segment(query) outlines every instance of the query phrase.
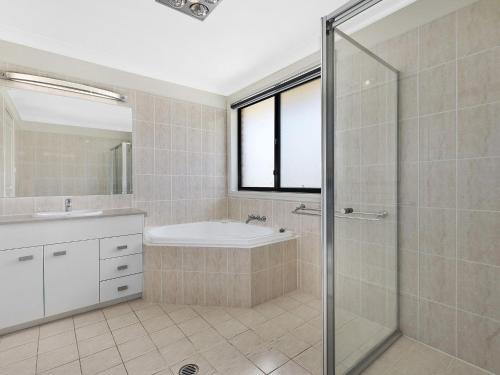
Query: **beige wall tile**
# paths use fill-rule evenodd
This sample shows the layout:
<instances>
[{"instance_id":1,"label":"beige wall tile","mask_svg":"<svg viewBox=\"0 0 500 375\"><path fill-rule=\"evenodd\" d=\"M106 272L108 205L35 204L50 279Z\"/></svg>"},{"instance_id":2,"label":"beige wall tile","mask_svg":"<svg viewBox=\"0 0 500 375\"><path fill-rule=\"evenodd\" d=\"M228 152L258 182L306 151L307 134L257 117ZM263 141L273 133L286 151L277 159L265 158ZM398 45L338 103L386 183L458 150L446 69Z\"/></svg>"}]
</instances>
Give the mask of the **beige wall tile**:
<instances>
[{"instance_id":1,"label":"beige wall tile","mask_svg":"<svg viewBox=\"0 0 500 375\"><path fill-rule=\"evenodd\" d=\"M425 161L453 159L456 158L456 113L454 112L447 112L420 118L419 126L420 131L419 140L419 156L420 160Z\"/></svg>"},{"instance_id":2,"label":"beige wall tile","mask_svg":"<svg viewBox=\"0 0 500 375\"><path fill-rule=\"evenodd\" d=\"M268 290L269 280L269 275L267 270L256 272L251 274L251 284L252 290L251 294L252 306L260 304L268 300L269 298Z\"/></svg>"},{"instance_id":3,"label":"beige wall tile","mask_svg":"<svg viewBox=\"0 0 500 375\"><path fill-rule=\"evenodd\" d=\"M458 189L458 207L466 209L491 210L500 211L500 178L500 159L494 158L487 158L483 159L475 159L459 160L457 165L458 175L457 183Z\"/></svg>"},{"instance_id":4,"label":"beige wall tile","mask_svg":"<svg viewBox=\"0 0 500 375\"><path fill-rule=\"evenodd\" d=\"M398 168L398 203L401 205L416 206L418 201L418 181L419 163L401 163Z\"/></svg>"},{"instance_id":5,"label":"beige wall tile","mask_svg":"<svg viewBox=\"0 0 500 375\"><path fill-rule=\"evenodd\" d=\"M154 120L154 98L152 95L142 92L136 92L135 95L136 110L135 111L136 119L139 121L148 121L150 122Z\"/></svg>"},{"instance_id":6,"label":"beige wall tile","mask_svg":"<svg viewBox=\"0 0 500 375\"><path fill-rule=\"evenodd\" d=\"M206 263L206 272L228 272L228 249L224 248L212 248L205 251Z\"/></svg>"},{"instance_id":7,"label":"beige wall tile","mask_svg":"<svg viewBox=\"0 0 500 375\"><path fill-rule=\"evenodd\" d=\"M458 11L458 56L468 55L488 48L495 47L500 45L500 26L498 22L500 15L498 4L495 0L481 0L467 7L463 8Z\"/></svg>"},{"instance_id":8,"label":"beige wall tile","mask_svg":"<svg viewBox=\"0 0 500 375\"><path fill-rule=\"evenodd\" d=\"M456 66L455 62L450 62L421 72L419 78L419 109L420 115L432 114L456 109Z\"/></svg>"},{"instance_id":9,"label":"beige wall tile","mask_svg":"<svg viewBox=\"0 0 500 375\"><path fill-rule=\"evenodd\" d=\"M483 157L494 156L500 156L500 128L498 125L498 119L500 116L500 104L497 103L460 110L458 115L457 144L459 158Z\"/></svg>"},{"instance_id":10,"label":"beige wall tile","mask_svg":"<svg viewBox=\"0 0 500 375\"><path fill-rule=\"evenodd\" d=\"M420 163L420 179L419 183L420 205L424 207L455 208L456 204L455 190L456 188L456 161L436 161L434 162L424 162Z\"/></svg>"},{"instance_id":11,"label":"beige wall tile","mask_svg":"<svg viewBox=\"0 0 500 375\"><path fill-rule=\"evenodd\" d=\"M424 298L451 306L455 306L456 302L456 263L454 259L445 258L437 256L424 254L420 254L419 282L420 296Z\"/></svg>"},{"instance_id":12,"label":"beige wall tile","mask_svg":"<svg viewBox=\"0 0 500 375\"><path fill-rule=\"evenodd\" d=\"M189 272L185 271L183 274L183 281L184 303L187 304L197 304L201 305L205 304L205 272Z\"/></svg>"},{"instance_id":13,"label":"beige wall tile","mask_svg":"<svg viewBox=\"0 0 500 375\"><path fill-rule=\"evenodd\" d=\"M228 250L228 272L237 274L250 273L251 271L251 254L249 249L243 249L236 248Z\"/></svg>"},{"instance_id":14,"label":"beige wall tile","mask_svg":"<svg viewBox=\"0 0 500 375\"><path fill-rule=\"evenodd\" d=\"M361 97L359 93L349 94L350 95L342 96L337 98L337 109L336 120L340 130L359 128L361 123L361 117L359 109L361 101Z\"/></svg>"},{"instance_id":15,"label":"beige wall tile","mask_svg":"<svg viewBox=\"0 0 500 375\"><path fill-rule=\"evenodd\" d=\"M408 76L418 71L418 31L416 28L405 33L393 38L386 42L386 48L380 48L379 55L397 69L399 70L402 76Z\"/></svg>"},{"instance_id":16,"label":"beige wall tile","mask_svg":"<svg viewBox=\"0 0 500 375\"><path fill-rule=\"evenodd\" d=\"M400 249L403 250L418 251L418 212L416 208L408 206L401 206L399 209L399 225L398 229L399 245Z\"/></svg>"},{"instance_id":17,"label":"beige wall tile","mask_svg":"<svg viewBox=\"0 0 500 375\"><path fill-rule=\"evenodd\" d=\"M230 274L228 284L228 305L235 307L250 307L252 303L251 300L251 287L250 274Z\"/></svg>"},{"instance_id":18,"label":"beige wall tile","mask_svg":"<svg viewBox=\"0 0 500 375\"><path fill-rule=\"evenodd\" d=\"M202 126L202 120L201 116L202 106L201 104L191 103L189 103L188 108L189 112L188 113L188 127L200 129Z\"/></svg>"},{"instance_id":19,"label":"beige wall tile","mask_svg":"<svg viewBox=\"0 0 500 375\"><path fill-rule=\"evenodd\" d=\"M500 213L494 212L484 212L466 211L458 210L458 255L460 259L478 262L500 266L500 231L497 229L500 228Z\"/></svg>"},{"instance_id":20,"label":"beige wall tile","mask_svg":"<svg viewBox=\"0 0 500 375\"><path fill-rule=\"evenodd\" d=\"M457 290L458 300L458 308L500 321L500 268L492 266L474 263L458 261L458 271L457 275L458 281Z\"/></svg>"},{"instance_id":21,"label":"beige wall tile","mask_svg":"<svg viewBox=\"0 0 500 375\"><path fill-rule=\"evenodd\" d=\"M456 210L421 208L419 211L419 247L421 252L450 257L456 257Z\"/></svg>"},{"instance_id":22,"label":"beige wall tile","mask_svg":"<svg viewBox=\"0 0 500 375\"><path fill-rule=\"evenodd\" d=\"M154 135L155 147L157 149L165 149L172 150L172 127L167 125L163 123L155 123L155 131Z\"/></svg>"},{"instance_id":23,"label":"beige wall tile","mask_svg":"<svg viewBox=\"0 0 500 375\"><path fill-rule=\"evenodd\" d=\"M205 254L208 250L204 248L188 247L182 247L182 269L185 271L197 271L201 272L206 270L205 260Z\"/></svg>"},{"instance_id":24,"label":"beige wall tile","mask_svg":"<svg viewBox=\"0 0 500 375\"><path fill-rule=\"evenodd\" d=\"M497 73L500 68L500 48L495 48L463 58L458 61L458 108L489 103L500 100L500 78Z\"/></svg>"},{"instance_id":25,"label":"beige wall tile","mask_svg":"<svg viewBox=\"0 0 500 375\"><path fill-rule=\"evenodd\" d=\"M399 94L398 101L398 115L400 120L412 118L418 116L418 75L413 75L411 76L402 78L399 80L398 93Z\"/></svg>"},{"instance_id":26,"label":"beige wall tile","mask_svg":"<svg viewBox=\"0 0 500 375\"><path fill-rule=\"evenodd\" d=\"M228 275L225 273L210 273L206 272L205 290L206 298L205 302L207 305L218 306L228 306Z\"/></svg>"},{"instance_id":27,"label":"beige wall tile","mask_svg":"<svg viewBox=\"0 0 500 375\"><path fill-rule=\"evenodd\" d=\"M154 102L154 118L156 124L171 124L171 117L172 109L171 100L167 98L159 97L155 97Z\"/></svg>"},{"instance_id":28,"label":"beige wall tile","mask_svg":"<svg viewBox=\"0 0 500 375\"><path fill-rule=\"evenodd\" d=\"M406 120L400 120L398 124L399 140L399 150L398 161L403 163L414 162L418 160L419 134L419 124L417 118L414 118Z\"/></svg>"},{"instance_id":29,"label":"beige wall tile","mask_svg":"<svg viewBox=\"0 0 500 375\"><path fill-rule=\"evenodd\" d=\"M400 324L400 328L404 335L416 339L418 336L418 314L419 300L415 296L404 294L400 294L399 303Z\"/></svg>"},{"instance_id":30,"label":"beige wall tile","mask_svg":"<svg viewBox=\"0 0 500 375\"><path fill-rule=\"evenodd\" d=\"M418 295L418 274L419 270L418 265L418 253L411 251L406 251L402 250L399 254L399 263L400 275L399 279L400 283L399 287L401 292L415 296Z\"/></svg>"},{"instance_id":31,"label":"beige wall tile","mask_svg":"<svg viewBox=\"0 0 500 375\"><path fill-rule=\"evenodd\" d=\"M452 13L422 26L420 29L419 42L419 46L420 68L423 69L444 63L455 59L456 55L456 13Z\"/></svg>"},{"instance_id":32,"label":"beige wall tile","mask_svg":"<svg viewBox=\"0 0 500 375\"><path fill-rule=\"evenodd\" d=\"M389 93L387 85L380 85L361 91L361 125L366 126L383 123L388 120L387 113L387 96Z\"/></svg>"},{"instance_id":33,"label":"beige wall tile","mask_svg":"<svg viewBox=\"0 0 500 375\"><path fill-rule=\"evenodd\" d=\"M429 345L452 355L456 354L455 346L456 336L456 310L447 306L432 302L431 301L421 300L419 306L419 340Z\"/></svg>"},{"instance_id":34,"label":"beige wall tile","mask_svg":"<svg viewBox=\"0 0 500 375\"><path fill-rule=\"evenodd\" d=\"M497 354L500 350L500 325L498 322L459 310L458 313L458 356L463 359L469 362L494 373L500 373L500 358Z\"/></svg>"}]
</instances>

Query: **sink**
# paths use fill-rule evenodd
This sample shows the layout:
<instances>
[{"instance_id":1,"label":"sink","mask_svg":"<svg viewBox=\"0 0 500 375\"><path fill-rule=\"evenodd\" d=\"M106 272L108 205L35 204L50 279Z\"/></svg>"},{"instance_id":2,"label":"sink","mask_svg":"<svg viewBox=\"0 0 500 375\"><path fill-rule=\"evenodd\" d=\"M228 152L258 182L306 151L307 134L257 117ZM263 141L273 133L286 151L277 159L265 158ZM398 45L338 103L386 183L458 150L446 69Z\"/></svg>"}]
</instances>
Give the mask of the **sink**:
<instances>
[{"instance_id":1,"label":"sink","mask_svg":"<svg viewBox=\"0 0 500 375\"><path fill-rule=\"evenodd\" d=\"M52 211L40 212L33 214L33 217L38 218L53 218L78 217L97 216L102 214L103 212L99 210L73 210L68 212L64 211Z\"/></svg>"}]
</instances>

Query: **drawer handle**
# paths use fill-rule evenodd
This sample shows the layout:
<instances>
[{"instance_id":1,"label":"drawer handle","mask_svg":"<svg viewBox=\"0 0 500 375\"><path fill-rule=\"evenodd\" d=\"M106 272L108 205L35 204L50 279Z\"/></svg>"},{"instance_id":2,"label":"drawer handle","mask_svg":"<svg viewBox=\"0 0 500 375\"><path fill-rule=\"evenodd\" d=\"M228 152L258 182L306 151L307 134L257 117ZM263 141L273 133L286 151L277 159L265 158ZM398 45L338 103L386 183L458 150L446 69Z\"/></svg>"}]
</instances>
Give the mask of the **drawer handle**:
<instances>
[{"instance_id":1,"label":"drawer handle","mask_svg":"<svg viewBox=\"0 0 500 375\"><path fill-rule=\"evenodd\" d=\"M33 255L29 255L27 256L22 256L18 258L19 263L20 262L29 261L34 259L34 256Z\"/></svg>"},{"instance_id":2,"label":"drawer handle","mask_svg":"<svg viewBox=\"0 0 500 375\"><path fill-rule=\"evenodd\" d=\"M65 251L56 251L58 252L54 252L53 255L53 256L57 257L58 256L63 256L67 254L67 252Z\"/></svg>"},{"instance_id":3,"label":"drawer handle","mask_svg":"<svg viewBox=\"0 0 500 375\"><path fill-rule=\"evenodd\" d=\"M120 271L128 269L128 265L120 265L122 266L118 266L117 269L119 271Z\"/></svg>"},{"instance_id":4,"label":"drawer handle","mask_svg":"<svg viewBox=\"0 0 500 375\"><path fill-rule=\"evenodd\" d=\"M120 286L116 289L120 292L121 291L124 291L128 289L128 285L123 285L125 286Z\"/></svg>"},{"instance_id":5,"label":"drawer handle","mask_svg":"<svg viewBox=\"0 0 500 375\"><path fill-rule=\"evenodd\" d=\"M119 245L121 246L117 246L117 250L124 250L128 248L128 245Z\"/></svg>"}]
</instances>

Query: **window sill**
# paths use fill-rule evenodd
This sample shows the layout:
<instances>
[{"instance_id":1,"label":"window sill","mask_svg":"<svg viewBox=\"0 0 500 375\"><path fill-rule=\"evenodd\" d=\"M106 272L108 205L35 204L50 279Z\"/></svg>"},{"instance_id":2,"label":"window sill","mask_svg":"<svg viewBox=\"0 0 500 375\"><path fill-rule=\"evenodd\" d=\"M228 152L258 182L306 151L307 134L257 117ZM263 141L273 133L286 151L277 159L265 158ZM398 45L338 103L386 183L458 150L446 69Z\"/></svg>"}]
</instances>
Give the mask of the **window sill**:
<instances>
[{"instance_id":1,"label":"window sill","mask_svg":"<svg viewBox=\"0 0 500 375\"><path fill-rule=\"evenodd\" d=\"M282 192L270 192L248 191L230 191L228 194L229 198L242 198L255 199L278 200L290 201L305 202L321 202L321 193L304 193Z\"/></svg>"}]
</instances>

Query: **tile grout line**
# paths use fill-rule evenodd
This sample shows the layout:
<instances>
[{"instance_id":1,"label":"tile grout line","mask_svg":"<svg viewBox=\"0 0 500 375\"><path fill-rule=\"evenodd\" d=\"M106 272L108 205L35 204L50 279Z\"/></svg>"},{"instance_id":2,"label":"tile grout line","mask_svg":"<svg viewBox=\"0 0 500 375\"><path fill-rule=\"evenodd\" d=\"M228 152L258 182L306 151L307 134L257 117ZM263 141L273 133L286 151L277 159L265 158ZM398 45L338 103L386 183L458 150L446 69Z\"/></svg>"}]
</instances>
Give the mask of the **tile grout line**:
<instances>
[{"instance_id":1,"label":"tile grout line","mask_svg":"<svg viewBox=\"0 0 500 375\"><path fill-rule=\"evenodd\" d=\"M121 354L118 348L118 345L113 334L113 332L110 326L109 327L108 319L104 313L104 309L102 310L101 310L104 317L104 320L111 336L115 345L116 351L117 351L122 363L121 363L123 366L127 374L128 374L128 371L125 366L125 362L124 362ZM127 301L127 306L129 306L128 302ZM102 370L105 371L110 369L105 369L107 370ZM134 311L133 308L132 311ZM112 368L116 366L111 367Z\"/></svg>"},{"instance_id":2,"label":"tile grout line","mask_svg":"<svg viewBox=\"0 0 500 375\"><path fill-rule=\"evenodd\" d=\"M417 305L416 320L417 318L416 327L417 327L416 338L420 340L420 309L421 295L420 284L421 270L420 265L421 261L420 240L420 190L421 166L420 143L421 142L420 135L421 118L420 101L420 85L421 75L420 71L421 57L420 45L421 31L421 26L419 26L417 30L417 61L416 84L417 94L416 92L417 116L417 184L416 191L417 189L416 206L416 214L417 256Z\"/></svg>"},{"instance_id":3,"label":"tile grout line","mask_svg":"<svg viewBox=\"0 0 500 375\"><path fill-rule=\"evenodd\" d=\"M458 215L459 211L458 206L459 206L458 199L458 177L459 171L458 167L459 145L458 138L459 98L458 91L459 79L458 68L459 70L458 49L458 42L459 24L458 10L455 13L455 78L455 106L456 110L455 121L455 195L455 286L455 318L454 331L455 335L454 340L454 353L455 357L458 357L458 306L458 267L459 263L458 258L459 258L458 249Z\"/></svg>"},{"instance_id":4,"label":"tile grout line","mask_svg":"<svg viewBox=\"0 0 500 375\"><path fill-rule=\"evenodd\" d=\"M75 340L75 345L77 350L78 356L78 362L80 370L80 373L83 374L83 368L82 370L81 360L80 351L76 334L76 328L74 320L74 317L71 317L73 325L73 332Z\"/></svg>"}]
</instances>

